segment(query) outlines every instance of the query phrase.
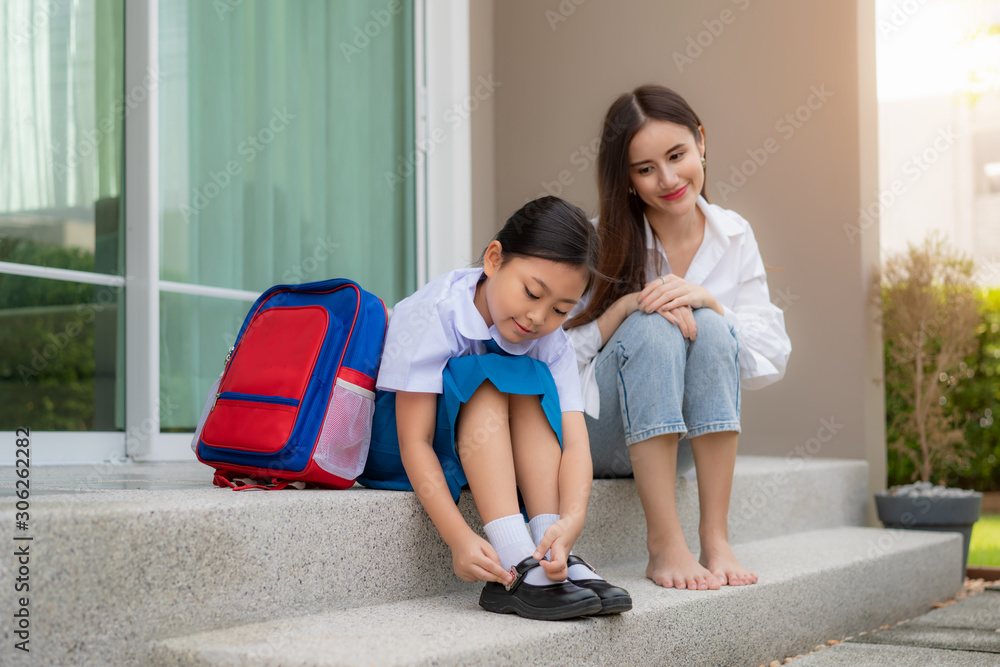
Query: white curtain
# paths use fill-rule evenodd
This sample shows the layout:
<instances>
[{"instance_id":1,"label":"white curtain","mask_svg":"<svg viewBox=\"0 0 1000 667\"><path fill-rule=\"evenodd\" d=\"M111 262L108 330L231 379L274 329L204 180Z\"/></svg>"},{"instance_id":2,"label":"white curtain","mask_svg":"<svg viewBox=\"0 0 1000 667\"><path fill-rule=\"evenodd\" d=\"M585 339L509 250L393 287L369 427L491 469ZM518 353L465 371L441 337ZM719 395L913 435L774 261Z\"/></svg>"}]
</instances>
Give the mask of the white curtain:
<instances>
[{"instance_id":1,"label":"white curtain","mask_svg":"<svg viewBox=\"0 0 1000 667\"><path fill-rule=\"evenodd\" d=\"M347 276L392 304L415 288L413 182L386 178L412 155L412 4L373 0L222 1L160 0L160 218L161 279L260 292L272 285ZM203 394L215 379L249 303L164 293L161 298L161 391L164 428L191 429L200 412Z\"/></svg>"},{"instance_id":2,"label":"white curtain","mask_svg":"<svg viewBox=\"0 0 1000 667\"><path fill-rule=\"evenodd\" d=\"M122 115L116 111L114 102L121 99L122 78L121 0L6 0L0 4L0 124L0 214L57 209L91 209L97 199L115 197L120 193L121 127Z\"/></svg>"}]
</instances>

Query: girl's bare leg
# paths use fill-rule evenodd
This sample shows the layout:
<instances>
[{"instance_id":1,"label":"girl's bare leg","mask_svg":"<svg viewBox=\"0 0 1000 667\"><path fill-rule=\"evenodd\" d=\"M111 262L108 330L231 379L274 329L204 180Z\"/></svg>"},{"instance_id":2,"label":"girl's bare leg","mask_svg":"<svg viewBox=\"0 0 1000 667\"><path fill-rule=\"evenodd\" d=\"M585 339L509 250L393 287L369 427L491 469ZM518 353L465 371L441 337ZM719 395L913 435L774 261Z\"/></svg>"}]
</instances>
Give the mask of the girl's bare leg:
<instances>
[{"instance_id":1,"label":"girl's bare leg","mask_svg":"<svg viewBox=\"0 0 1000 667\"><path fill-rule=\"evenodd\" d=\"M700 511L699 535L701 544L699 563L712 572L722 585L749 585L757 582L758 576L741 565L729 546L727 521L737 448L738 433L730 431L705 434L691 440L697 474Z\"/></svg>"},{"instance_id":2,"label":"girl's bare leg","mask_svg":"<svg viewBox=\"0 0 1000 667\"><path fill-rule=\"evenodd\" d=\"M509 422L509 396L498 391L490 382L484 382L468 402L462 406L456 425L456 447L471 491L481 518L484 524L499 518L519 514Z\"/></svg>"},{"instance_id":3,"label":"girl's bare leg","mask_svg":"<svg viewBox=\"0 0 1000 667\"><path fill-rule=\"evenodd\" d=\"M510 422L510 439L512 444L514 471L529 517L533 517L539 514L560 514L558 481L561 453L559 442L546 417L537 396L509 395L509 402L512 418Z\"/></svg>"},{"instance_id":4,"label":"girl's bare leg","mask_svg":"<svg viewBox=\"0 0 1000 667\"><path fill-rule=\"evenodd\" d=\"M668 588L696 590L719 589L720 581L696 559L686 544L677 511L675 492L678 434L665 434L631 445L629 451L636 484L646 518L649 561L645 575L659 585Z\"/></svg>"}]
</instances>

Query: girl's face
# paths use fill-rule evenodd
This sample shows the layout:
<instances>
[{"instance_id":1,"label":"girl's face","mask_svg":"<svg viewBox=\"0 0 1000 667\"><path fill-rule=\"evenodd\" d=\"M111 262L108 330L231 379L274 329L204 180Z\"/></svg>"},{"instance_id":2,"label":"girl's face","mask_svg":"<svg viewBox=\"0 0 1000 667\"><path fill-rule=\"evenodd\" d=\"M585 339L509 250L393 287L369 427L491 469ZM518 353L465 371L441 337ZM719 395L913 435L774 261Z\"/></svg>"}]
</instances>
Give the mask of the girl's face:
<instances>
[{"instance_id":1,"label":"girl's face","mask_svg":"<svg viewBox=\"0 0 1000 667\"><path fill-rule=\"evenodd\" d=\"M628 158L631 183L646 206L648 212L658 212L672 218L685 217L695 206L705 179L701 158L704 154L704 132L700 127L697 137L685 126L665 121L651 120L636 133L629 146Z\"/></svg>"},{"instance_id":2,"label":"girl's face","mask_svg":"<svg viewBox=\"0 0 1000 667\"><path fill-rule=\"evenodd\" d=\"M570 311L583 295L588 281L587 271L584 267L532 257L512 256L503 258L501 244L493 240L484 256L484 272L488 279L477 288L475 302L487 325L494 325L505 340L514 343L540 338L553 332L562 325Z\"/></svg>"}]
</instances>

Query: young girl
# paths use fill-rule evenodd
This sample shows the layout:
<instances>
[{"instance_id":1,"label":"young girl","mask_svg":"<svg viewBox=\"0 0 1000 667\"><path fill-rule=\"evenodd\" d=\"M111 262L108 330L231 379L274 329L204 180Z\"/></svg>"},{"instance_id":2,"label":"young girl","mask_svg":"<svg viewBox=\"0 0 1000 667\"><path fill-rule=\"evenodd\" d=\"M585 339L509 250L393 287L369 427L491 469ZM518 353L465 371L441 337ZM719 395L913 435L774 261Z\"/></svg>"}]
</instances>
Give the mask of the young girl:
<instances>
[{"instance_id":1,"label":"young girl","mask_svg":"<svg viewBox=\"0 0 1000 667\"><path fill-rule=\"evenodd\" d=\"M782 378L791 348L780 309L770 303L765 271L751 227L739 214L708 203L705 197L705 133L696 114L681 96L662 86L644 86L618 97L607 112L598 159L601 253L600 274L612 279L598 281L587 304L580 304L569 325L579 359L596 476L633 476L647 520L648 577L661 586L683 589L707 589L756 583L757 576L739 563L728 543L727 519L740 423L740 387L757 388ZM685 543L675 503L675 477L690 468L692 453L698 478L701 557L696 559Z\"/></svg>"},{"instance_id":2,"label":"young girl","mask_svg":"<svg viewBox=\"0 0 1000 667\"><path fill-rule=\"evenodd\" d=\"M632 608L630 595L599 577L570 550L583 528L593 474L573 346L561 326L591 282L598 254L597 235L580 210L559 199L548 196L525 205L512 216L482 254L482 268L459 269L439 277L397 305L390 320L377 383L378 393L369 458L360 483L377 488L414 490L452 553L455 573L465 581L487 580L479 604L487 610L549 620L598 613L618 613ZM466 524L456 506L460 490L468 483L489 541L484 541ZM530 533L519 508L518 490L530 521Z\"/></svg>"}]
</instances>

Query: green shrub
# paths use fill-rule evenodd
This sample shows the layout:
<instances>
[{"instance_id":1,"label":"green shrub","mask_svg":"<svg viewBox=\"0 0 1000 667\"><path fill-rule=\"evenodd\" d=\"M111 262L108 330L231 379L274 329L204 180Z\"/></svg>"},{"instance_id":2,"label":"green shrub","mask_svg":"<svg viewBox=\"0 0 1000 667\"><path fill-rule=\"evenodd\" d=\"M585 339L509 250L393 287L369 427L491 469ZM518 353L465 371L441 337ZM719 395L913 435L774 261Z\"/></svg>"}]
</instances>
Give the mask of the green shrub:
<instances>
[{"instance_id":1,"label":"green shrub","mask_svg":"<svg viewBox=\"0 0 1000 667\"><path fill-rule=\"evenodd\" d=\"M925 482L940 482L950 469L968 464L971 457L951 394L967 372L965 360L980 348L976 328L981 320L981 289L974 283L974 263L933 234L921 245L886 259L874 278L871 295L882 326L886 354L885 377L887 394L888 449L895 456L908 459L913 471L908 481L918 478ZM904 461L895 461L892 467L895 475L907 467Z\"/></svg>"},{"instance_id":2,"label":"green shrub","mask_svg":"<svg viewBox=\"0 0 1000 667\"><path fill-rule=\"evenodd\" d=\"M90 430L94 428L95 408L95 321L102 311L111 314L116 306L119 290L94 285L5 274L0 276L0 430L12 430L20 426L28 426L34 430ZM82 250L7 238L0 249L4 259L16 262L81 270L93 270L93 254Z\"/></svg>"},{"instance_id":3,"label":"green shrub","mask_svg":"<svg viewBox=\"0 0 1000 667\"><path fill-rule=\"evenodd\" d=\"M1000 289L995 288L982 291L981 321L976 328L977 338L976 348L943 383L943 394L953 420L963 430L964 442L969 458L940 470L939 480L947 485L984 491L1000 491L1000 421L996 412L1000 404ZM886 373L886 409L887 441L900 441L901 435L894 425L895 417L907 408L904 398L911 390L895 371L891 340L884 344ZM891 448L888 454L888 484L906 484L913 479L916 471L912 459ZM908 444L916 446L912 438Z\"/></svg>"}]
</instances>

